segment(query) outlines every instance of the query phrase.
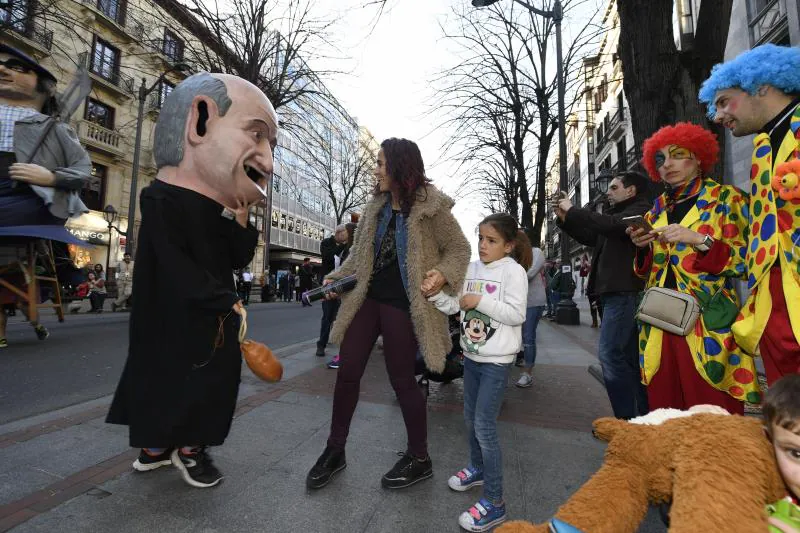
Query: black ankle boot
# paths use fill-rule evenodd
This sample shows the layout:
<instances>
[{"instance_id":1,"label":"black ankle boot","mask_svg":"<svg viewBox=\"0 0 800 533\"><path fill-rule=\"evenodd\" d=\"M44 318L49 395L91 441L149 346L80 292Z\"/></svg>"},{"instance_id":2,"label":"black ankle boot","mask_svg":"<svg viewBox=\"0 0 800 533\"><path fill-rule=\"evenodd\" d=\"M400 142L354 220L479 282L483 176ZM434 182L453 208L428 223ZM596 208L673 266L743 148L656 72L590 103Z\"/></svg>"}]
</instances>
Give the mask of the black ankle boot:
<instances>
[{"instance_id":1,"label":"black ankle boot","mask_svg":"<svg viewBox=\"0 0 800 533\"><path fill-rule=\"evenodd\" d=\"M334 474L342 470L346 467L346 460L344 450L339 450L328 445L307 476L306 484L309 489L318 489L323 487L329 483Z\"/></svg>"},{"instance_id":2,"label":"black ankle boot","mask_svg":"<svg viewBox=\"0 0 800 533\"><path fill-rule=\"evenodd\" d=\"M383 476L381 483L384 488L393 489L398 489L407 487L432 476L432 462L430 457L420 460L412 456L410 452L400 452L401 458L390 471Z\"/></svg>"}]
</instances>

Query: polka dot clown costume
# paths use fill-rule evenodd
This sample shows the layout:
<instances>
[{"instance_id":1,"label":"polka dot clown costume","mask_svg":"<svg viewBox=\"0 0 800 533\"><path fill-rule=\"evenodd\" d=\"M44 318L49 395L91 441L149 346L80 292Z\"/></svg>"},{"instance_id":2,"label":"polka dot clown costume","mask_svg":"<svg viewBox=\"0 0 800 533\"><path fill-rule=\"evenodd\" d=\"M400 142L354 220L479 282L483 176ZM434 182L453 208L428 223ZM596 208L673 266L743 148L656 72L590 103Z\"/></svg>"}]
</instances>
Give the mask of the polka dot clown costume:
<instances>
[{"instance_id":1,"label":"polka dot clown costume","mask_svg":"<svg viewBox=\"0 0 800 533\"><path fill-rule=\"evenodd\" d=\"M647 287L665 287L692 295L703 305L714 299L729 310L726 321L705 312L699 317L693 330L685 338L646 324L641 324L639 338L640 366L643 383L647 385L650 409L665 408L685 409L700 404L716 404L733 413L743 413L743 401L759 402L760 395L753 358L737 346L730 328L739 306L733 282L734 278L744 278L748 222L746 194L732 186L720 184L704 175L714 167L719 150L716 136L703 128L689 123L680 123L659 130L643 144L643 165L653 181L660 181L659 156L666 147L674 158L695 159L700 172L679 185L670 187L655 200L653 207L644 217L656 230L675 223L714 240L709 249L702 252L683 242L663 242L657 238L648 248L638 248L635 272L647 281Z\"/></svg>"},{"instance_id":2,"label":"polka dot clown costume","mask_svg":"<svg viewBox=\"0 0 800 533\"><path fill-rule=\"evenodd\" d=\"M772 383L783 375L800 372L800 298L800 193L798 183L800 169L800 49L770 45L763 45L742 54L733 60L715 66L700 90L700 100L708 105L709 117L716 114L715 99L719 91L736 87L754 96L765 85L782 92L788 100L793 99L787 109L765 124L754 138L750 182L751 186L749 209L751 216L750 242L745 255L749 296L732 328L738 344L751 353L758 353L762 356L768 382Z\"/></svg>"}]
</instances>

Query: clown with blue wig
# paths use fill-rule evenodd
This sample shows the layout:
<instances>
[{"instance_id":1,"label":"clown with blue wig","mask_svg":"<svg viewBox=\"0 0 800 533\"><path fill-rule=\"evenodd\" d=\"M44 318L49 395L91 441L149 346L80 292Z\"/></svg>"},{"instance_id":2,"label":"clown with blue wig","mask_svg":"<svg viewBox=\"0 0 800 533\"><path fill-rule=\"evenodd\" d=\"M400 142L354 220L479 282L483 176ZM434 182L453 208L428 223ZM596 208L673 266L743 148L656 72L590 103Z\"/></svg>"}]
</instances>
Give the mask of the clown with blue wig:
<instances>
[{"instance_id":1,"label":"clown with blue wig","mask_svg":"<svg viewBox=\"0 0 800 533\"><path fill-rule=\"evenodd\" d=\"M708 105L708 116L738 137L755 134L750 181L750 202L751 232L745 260L748 271L749 296L732 328L737 343L747 351L762 356L768 382L772 384L783 375L800 372L800 306L788 306L787 302L800 302L800 49L767 44L752 49L725 63L716 65L699 91L700 100Z\"/></svg>"}]
</instances>

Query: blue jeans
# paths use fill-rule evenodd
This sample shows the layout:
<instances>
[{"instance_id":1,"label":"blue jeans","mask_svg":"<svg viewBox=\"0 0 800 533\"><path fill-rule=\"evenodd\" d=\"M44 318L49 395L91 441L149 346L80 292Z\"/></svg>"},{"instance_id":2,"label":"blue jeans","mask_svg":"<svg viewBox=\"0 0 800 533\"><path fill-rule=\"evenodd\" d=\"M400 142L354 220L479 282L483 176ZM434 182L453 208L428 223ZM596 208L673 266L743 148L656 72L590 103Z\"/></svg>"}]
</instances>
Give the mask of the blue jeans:
<instances>
[{"instance_id":1,"label":"blue jeans","mask_svg":"<svg viewBox=\"0 0 800 533\"><path fill-rule=\"evenodd\" d=\"M599 345L599 356L607 392L615 417L627 419L648 413L646 389L640 380L638 349L638 330L635 319L637 300L637 293L609 293L600 296L603 311Z\"/></svg>"},{"instance_id":2,"label":"blue jeans","mask_svg":"<svg viewBox=\"0 0 800 533\"><path fill-rule=\"evenodd\" d=\"M493 503L501 503L503 495L502 457L497 434L497 420L504 395L511 364L478 363L468 358L464 358L464 414L470 451L470 467L484 471L484 496Z\"/></svg>"},{"instance_id":3,"label":"blue jeans","mask_svg":"<svg viewBox=\"0 0 800 533\"><path fill-rule=\"evenodd\" d=\"M525 367L530 367L534 366L536 357L536 332L538 324L545 310L545 306L533 306L526 309L526 319L523 325L522 332L523 347L524 351Z\"/></svg>"},{"instance_id":4,"label":"blue jeans","mask_svg":"<svg viewBox=\"0 0 800 533\"><path fill-rule=\"evenodd\" d=\"M325 347L327 346L331 327L337 316L340 305L340 299L335 299L333 300L323 300L322 303L323 316L321 322L320 335L317 344L318 351L324 351Z\"/></svg>"},{"instance_id":5,"label":"blue jeans","mask_svg":"<svg viewBox=\"0 0 800 533\"><path fill-rule=\"evenodd\" d=\"M561 294L560 291L550 290L551 299L550 297L551 305L551 314L553 315L557 314L558 304L561 298Z\"/></svg>"}]
</instances>

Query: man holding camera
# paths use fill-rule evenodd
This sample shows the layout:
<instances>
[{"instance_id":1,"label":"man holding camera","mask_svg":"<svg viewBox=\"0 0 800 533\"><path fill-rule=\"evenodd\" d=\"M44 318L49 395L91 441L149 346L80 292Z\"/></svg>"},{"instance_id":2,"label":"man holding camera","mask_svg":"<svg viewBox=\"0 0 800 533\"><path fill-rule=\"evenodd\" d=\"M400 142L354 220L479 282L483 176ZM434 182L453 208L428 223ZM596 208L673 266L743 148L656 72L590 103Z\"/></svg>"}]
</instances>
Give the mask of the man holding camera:
<instances>
[{"instance_id":1,"label":"man holding camera","mask_svg":"<svg viewBox=\"0 0 800 533\"><path fill-rule=\"evenodd\" d=\"M576 207L563 195L553 203L558 225L565 233L585 246L593 246L594 250L586 292L599 297L603 312L603 319L600 330L599 356L607 392L616 418L628 419L647 413L647 399L645 387L640 382L635 314L638 296L643 288L643 282L633 271L635 248L626 233L627 226L623 218L644 214L652 207L648 194L648 178L636 172L620 172L611 181L607 194L609 209L603 214L587 209Z\"/></svg>"}]
</instances>

